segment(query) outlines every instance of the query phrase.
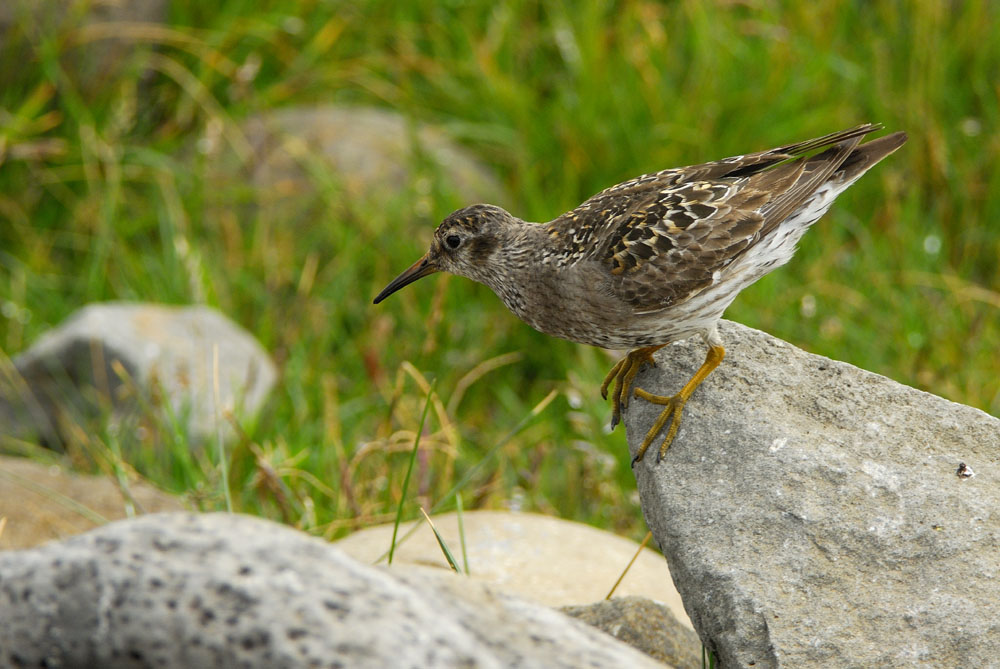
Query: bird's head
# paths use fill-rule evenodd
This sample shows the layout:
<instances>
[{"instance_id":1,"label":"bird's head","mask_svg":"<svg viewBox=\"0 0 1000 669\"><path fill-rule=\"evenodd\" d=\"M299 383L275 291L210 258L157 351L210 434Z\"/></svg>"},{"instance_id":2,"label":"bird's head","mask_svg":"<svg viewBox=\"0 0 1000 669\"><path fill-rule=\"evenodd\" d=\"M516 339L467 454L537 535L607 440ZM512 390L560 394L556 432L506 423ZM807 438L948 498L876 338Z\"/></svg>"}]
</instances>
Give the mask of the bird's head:
<instances>
[{"instance_id":1,"label":"bird's head","mask_svg":"<svg viewBox=\"0 0 1000 669\"><path fill-rule=\"evenodd\" d=\"M429 249L426 254L388 284L374 299L375 304L407 285L425 276L440 271L445 271L472 279L487 284L491 273L491 262L494 254L503 242L510 237L511 230L516 227L516 220L504 209L491 205L480 204L457 210L444 219L435 232Z\"/></svg>"}]
</instances>

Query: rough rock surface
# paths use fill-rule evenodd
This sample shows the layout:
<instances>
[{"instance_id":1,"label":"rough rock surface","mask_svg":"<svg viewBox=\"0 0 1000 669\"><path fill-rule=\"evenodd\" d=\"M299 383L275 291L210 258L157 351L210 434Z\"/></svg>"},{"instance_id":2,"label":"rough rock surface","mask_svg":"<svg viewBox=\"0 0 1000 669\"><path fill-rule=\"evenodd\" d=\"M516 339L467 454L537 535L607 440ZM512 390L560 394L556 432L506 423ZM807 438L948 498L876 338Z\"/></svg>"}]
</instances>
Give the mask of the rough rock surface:
<instances>
[{"instance_id":1,"label":"rough rock surface","mask_svg":"<svg viewBox=\"0 0 1000 669\"><path fill-rule=\"evenodd\" d=\"M499 595L474 582L425 574L402 577L389 571L359 564L329 544L267 521L234 515L158 514L116 523L62 542L28 550L0 553L0 666L201 667L510 667L661 667L639 652L586 625L547 608Z\"/></svg>"},{"instance_id":2,"label":"rough rock surface","mask_svg":"<svg viewBox=\"0 0 1000 669\"><path fill-rule=\"evenodd\" d=\"M467 511L462 514L465 546L471 576L502 592L552 607L587 604L604 599L639 548L637 543L584 524L532 513L496 511ZM664 603L682 624L692 630L679 595L667 576L669 571L661 554L645 547L616 589L614 596L641 595ZM393 566L412 564L450 569L433 533L425 521L420 521L414 534L396 545ZM374 563L382 557L391 542L393 523L361 530L335 543L338 548L361 562ZM434 524L454 555L461 561L462 548L456 513L433 516ZM399 537L406 537L413 524L400 525Z\"/></svg>"},{"instance_id":3,"label":"rough rock surface","mask_svg":"<svg viewBox=\"0 0 1000 669\"><path fill-rule=\"evenodd\" d=\"M696 634L685 625L681 624L673 615L670 608L643 596L616 597L585 606L569 606L560 608L564 613L594 626L665 664L680 669L701 669L701 644Z\"/></svg>"},{"instance_id":4,"label":"rough rock surface","mask_svg":"<svg viewBox=\"0 0 1000 669\"><path fill-rule=\"evenodd\" d=\"M128 480L125 487L111 476L96 476L74 473L59 465L42 463L21 457L0 456L0 519L6 519L0 537L0 550L26 548L51 540L64 538L86 531L110 521L125 518L130 509L138 514L165 511L183 511L184 506L180 498L162 491L142 481Z\"/></svg>"},{"instance_id":5,"label":"rough rock surface","mask_svg":"<svg viewBox=\"0 0 1000 669\"><path fill-rule=\"evenodd\" d=\"M218 351L219 416L228 410L253 414L263 403L277 379L276 368L255 338L218 312L205 306L179 307L139 303L99 303L82 308L57 327L41 336L27 351L13 358L13 369L0 369L0 442L4 435L30 439L37 436L53 447L62 444L70 427L80 425L109 406L119 422L144 405L156 405L164 397L179 420L185 421L188 434L197 441L215 437L218 425L214 386L213 349ZM123 382L118 364L132 382ZM133 387L145 394L138 398Z\"/></svg>"},{"instance_id":6,"label":"rough rock surface","mask_svg":"<svg viewBox=\"0 0 1000 669\"><path fill-rule=\"evenodd\" d=\"M812 355L758 331L724 321L721 330L728 356L687 403L680 432L661 464L651 454L635 466L642 506L697 631L725 667L831 667L996 666L1000 645L1000 420L981 412L902 385L847 364ZM637 377L637 386L666 395L677 391L704 359L704 345L697 338L660 350L657 365ZM634 400L625 416L630 447L634 453L660 407ZM976 476L957 474L963 462Z\"/></svg>"}]
</instances>

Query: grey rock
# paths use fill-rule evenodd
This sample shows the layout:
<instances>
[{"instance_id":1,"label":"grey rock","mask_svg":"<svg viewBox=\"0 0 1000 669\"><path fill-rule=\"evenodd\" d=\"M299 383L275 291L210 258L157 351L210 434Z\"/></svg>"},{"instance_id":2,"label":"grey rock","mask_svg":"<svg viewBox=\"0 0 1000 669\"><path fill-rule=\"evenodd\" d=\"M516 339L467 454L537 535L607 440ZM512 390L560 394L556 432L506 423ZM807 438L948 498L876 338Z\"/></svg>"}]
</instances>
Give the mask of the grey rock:
<instances>
[{"instance_id":1,"label":"grey rock","mask_svg":"<svg viewBox=\"0 0 1000 669\"><path fill-rule=\"evenodd\" d=\"M66 541L24 551L0 553L0 666L200 667L654 667L659 665L631 648L553 610L495 594L485 586L454 577L437 578L427 574L405 576L357 563L329 544L280 525L251 517L222 514L159 514L116 523Z\"/></svg>"},{"instance_id":2,"label":"grey rock","mask_svg":"<svg viewBox=\"0 0 1000 669\"><path fill-rule=\"evenodd\" d=\"M635 466L642 507L696 630L724 667L1000 667L1000 420L979 411L899 384L881 376L805 352L761 332L724 321L721 330L728 357L688 401L677 438L660 464L652 453ZM704 344L692 340L660 350L657 367L645 370L637 379L638 386L664 395L676 392L704 359ZM641 400L632 403L625 419L633 454L659 409ZM957 475L961 461L975 472L974 478Z\"/></svg>"},{"instance_id":3,"label":"grey rock","mask_svg":"<svg viewBox=\"0 0 1000 669\"><path fill-rule=\"evenodd\" d=\"M280 109L249 119L242 128L253 150L251 178L259 197L283 201L294 200L317 188L310 180L317 164L325 166L334 173L349 202L363 198L380 201L408 188L416 192L413 207L428 209L422 214L430 215L431 202L420 203L431 193L432 183L438 183L451 190L455 203L508 201L496 177L467 151L453 141L443 129L410 121L396 112L379 108L326 105Z\"/></svg>"},{"instance_id":4,"label":"grey rock","mask_svg":"<svg viewBox=\"0 0 1000 669\"><path fill-rule=\"evenodd\" d=\"M123 429L141 408L167 403L175 416L182 420L190 437L197 442L215 437L221 415L224 436L231 434L224 412L235 410L237 415L253 413L261 407L277 378L276 368L260 345L250 334L213 309L203 306L181 307L136 303L101 303L82 308L57 327L41 336L26 352L13 358L12 365L0 370L0 437L40 438L53 447L64 443L72 430L109 411ZM216 413L213 350L218 352L218 384L220 407Z\"/></svg>"},{"instance_id":5,"label":"grey rock","mask_svg":"<svg viewBox=\"0 0 1000 669\"><path fill-rule=\"evenodd\" d=\"M698 636L675 618L669 607L644 597L636 596L619 597L585 606L569 606L561 608L564 613L598 628L666 665L680 669L698 669L702 666L700 653L701 645Z\"/></svg>"}]
</instances>

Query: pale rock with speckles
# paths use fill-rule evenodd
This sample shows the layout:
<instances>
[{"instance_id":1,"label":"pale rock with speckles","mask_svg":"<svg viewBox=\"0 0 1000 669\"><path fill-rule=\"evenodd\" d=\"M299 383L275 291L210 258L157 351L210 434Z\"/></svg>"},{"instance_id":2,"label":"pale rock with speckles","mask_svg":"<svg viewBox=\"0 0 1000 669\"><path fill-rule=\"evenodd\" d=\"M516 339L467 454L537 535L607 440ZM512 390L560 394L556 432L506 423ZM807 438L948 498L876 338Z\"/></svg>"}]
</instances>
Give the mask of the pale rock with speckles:
<instances>
[{"instance_id":1,"label":"pale rock with speckles","mask_svg":"<svg viewBox=\"0 0 1000 669\"><path fill-rule=\"evenodd\" d=\"M182 668L415 667L663 667L645 655L588 626L551 609L498 594L481 583L426 571L404 575L358 563L330 544L269 521L237 515L155 514L111 525L67 540L28 550L0 553L0 666L101 667L108 669L143 667Z\"/></svg>"},{"instance_id":2,"label":"pale rock with speckles","mask_svg":"<svg viewBox=\"0 0 1000 669\"><path fill-rule=\"evenodd\" d=\"M642 507L696 630L724 667L996 667L1000 657L1000 420L981 411L948 401L847 364L808 354L767 334L724 321L719 330L728 355L686 403L679 433L662 462L657 464L655 446L635 468ZM701 340L693 339L658 351L656 368L646 368L635 385L657 394L674 394L701 364L705 353ZM624 417L633 454L661 408L635 399Z\"/></svg>"}]
</instances>

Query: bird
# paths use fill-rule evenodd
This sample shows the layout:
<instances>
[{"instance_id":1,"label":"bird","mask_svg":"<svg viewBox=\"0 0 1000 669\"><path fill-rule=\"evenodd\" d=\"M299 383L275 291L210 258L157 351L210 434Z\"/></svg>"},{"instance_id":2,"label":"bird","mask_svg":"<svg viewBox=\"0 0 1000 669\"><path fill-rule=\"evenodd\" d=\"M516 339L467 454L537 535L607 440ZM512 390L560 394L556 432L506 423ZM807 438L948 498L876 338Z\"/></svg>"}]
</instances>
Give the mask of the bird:
<instances>
[{"instance_id":1,"label":"bird","mask_svg":"<svg viewBox=\"0 0 1000 669\"><path fill-rule=\"evenodd\" d=\"M881 124L867 124L764 151L646 174L602 190L575 208L546 223L529 223L492 204L474 204L451 213L438 225L426 254L390 282L374 299L375 305L420 278L442 270L486 284L518 318L542 333L588 345L628 351L607 374L600 389L605 400L611 388L613 430L632 396L664 407L631 460L634 468L665 427L666 432L656 454L660 463L678 432L685 403L708 375L723 361L726 352L716 326L726 309L743 289L790 260L801 237L830 207L838 195L907 140L906 132L897 132L863 142L867 135L882 129ZM708 348L704 363L675 395L657 395L632 386L643 364L655 365L653 353L667 344L699 335Z\"/></svg>"}]
</instances>

